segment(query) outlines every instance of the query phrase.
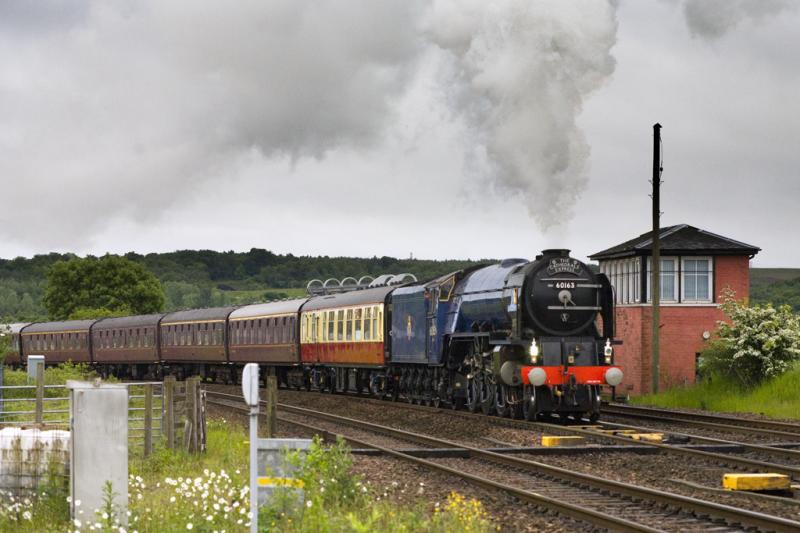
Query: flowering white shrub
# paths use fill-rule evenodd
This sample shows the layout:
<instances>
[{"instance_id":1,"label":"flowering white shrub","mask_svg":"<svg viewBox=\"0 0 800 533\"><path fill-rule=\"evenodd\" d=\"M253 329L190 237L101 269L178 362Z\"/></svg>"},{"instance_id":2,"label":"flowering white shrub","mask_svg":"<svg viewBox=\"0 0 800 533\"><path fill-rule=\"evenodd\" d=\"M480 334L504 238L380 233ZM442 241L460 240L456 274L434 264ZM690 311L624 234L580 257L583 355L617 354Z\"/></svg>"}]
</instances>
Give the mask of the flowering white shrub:
<instances>
[{"instance_id":1,"label":"flowering white shrub","mask_svg":"<svg viewBox=\"0 0 800 533\"><path fill-rule=\"evenodd\" d=\"M722 375L746 387L751 387L766 379L780 375L791 367L795 361L800 360L800 316L794 314L789 306L774 307L770 304L749 306L734 300L732 292L727 292L722 307L730 321L718 323L717 339L703 351L700 364L702 373Z\"/></svg>"},{"instance_id":2,"label":"flowering white shrub","mask_svg":"<svg viewBox=\"0 0 800 533\"><path fill-rule=\"evenodd\" d=\"M148 531L159 531L165 524L180 525L187 530L200 531L243 531L250 526L249 497L249 487L235 480L224 470L216 472L205 469L202 476L193 477L164 478L163 486L159 481L156 487L148 487L140 476L131 476L129 487L129 495L132 511L128 526ZM147 492L153 490L169 492L168 503L165 507L147 507Z\"/></svg>"},{"instance_id":3,"label":"flowering white shrub","mask_svg":"<svg viewBox=\"0 0 800 533\"><path fill-rule=\"evenodd\" d=\"M30 498L17 496L10 492L0 491L0 519L6 521L15 522L26 521L30 522L32 518L33 502Z\"/></svg>"}]
</instances>

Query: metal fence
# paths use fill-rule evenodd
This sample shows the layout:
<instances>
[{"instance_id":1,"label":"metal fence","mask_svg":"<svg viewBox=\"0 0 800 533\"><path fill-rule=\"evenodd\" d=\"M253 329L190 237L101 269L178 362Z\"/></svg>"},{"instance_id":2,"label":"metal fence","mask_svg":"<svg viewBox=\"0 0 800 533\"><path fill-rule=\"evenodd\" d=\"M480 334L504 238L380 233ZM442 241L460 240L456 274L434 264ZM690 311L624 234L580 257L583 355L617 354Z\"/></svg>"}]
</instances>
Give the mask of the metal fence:
<instances>
[{"instance_id":1,"label":"metal fence","mask_svg":"<svg viewBox=\"0 0 800 533\"><path fill-rule=\"evenodd\" d=\"M34 428L42 430L51 429L68 430L70 425L69 416L69 391L65 385L45 385L43 373L38 371L34 385L0 385L0 429L7 427ZM145 457L152 452L154 443L163 437L162 422L165 410L164 401L163 382L134 382L121 384L127 386L129 402L129 448L136 453L142 453Z\"/></svg>"},{"instance_id":2,"label":"metal fence","mask_svg":"<svg viewBox=\"0 0 800 533\"><path fill-rule=\"evenodd\" d=\"M49 482L62 483L69 470L70 417L69 398L70 392L65 385L45 385L43 365L38 368L35 380L24 385L4 385L2 364L0 362L0 500L5 492L19 493L35 491ZM168 376L161 382L140 382L122 383L128 390L128 440L130 457L148 457L157 445L169 448L180 448L190 452L201 452L205 450L205 393L200 386L200 377L194 377L178 383L173 376Z\"/></svg>"}]
</instances>

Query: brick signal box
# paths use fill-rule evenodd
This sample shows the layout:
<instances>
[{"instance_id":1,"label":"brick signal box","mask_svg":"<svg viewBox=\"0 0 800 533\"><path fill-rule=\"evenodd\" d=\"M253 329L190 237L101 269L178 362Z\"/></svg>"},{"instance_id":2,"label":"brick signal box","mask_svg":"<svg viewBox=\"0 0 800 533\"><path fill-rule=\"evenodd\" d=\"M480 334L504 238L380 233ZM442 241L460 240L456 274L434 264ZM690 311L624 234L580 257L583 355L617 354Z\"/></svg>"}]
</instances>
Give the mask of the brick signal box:
<instances>
[{"instance_id":1,"label":"brick signal box","mask_svg":"<svg viewBox=\"0 0 800 533\"><path fill-rule=\"evenodd\" d=\"M725 289L734 290L736 300L749 299L749 262L760 248L684 224L661 228L660 385L661 390L678 385L692 384L695 380L697 357L719 321L725 318L720 308ZM617 389L618 394L643 394L651 391L652 321L652 307L649 294L652 245L652 231L618 245L588 256L599 263L600 271L608 276L615 291L616 307L616 337L624 342L615 348L615 361L623 367L626 379Z\"/></svg>"}]
</instances>

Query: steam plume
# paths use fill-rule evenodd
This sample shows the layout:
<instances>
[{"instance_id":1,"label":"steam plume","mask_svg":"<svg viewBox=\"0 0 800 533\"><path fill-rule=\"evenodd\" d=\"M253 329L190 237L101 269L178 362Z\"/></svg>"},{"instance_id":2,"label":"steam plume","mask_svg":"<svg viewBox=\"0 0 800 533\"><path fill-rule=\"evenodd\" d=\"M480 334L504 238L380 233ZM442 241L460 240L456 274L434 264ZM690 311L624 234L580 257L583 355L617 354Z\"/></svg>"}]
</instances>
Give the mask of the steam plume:
<instances>
[{"instance_id":1,"label":"steam plume","mask_svg":"<svg viewBox=\"0 0 800 533\"><path fill-rule=\"evenodd\" d=\"M617 25L613 2L582 2L507 0L489 3L479 0L436 0L433 5L426 27L431 40L448 54L455 77L450 102L459 115L465 117L473 134L473 149L486 155L494 182L501 190L522 195L532 217L545 229L570 219L572 206L587 184L586 167L590 149L575 121L585 98L611 76L616 64L609 51L615 42Z\"/></svg>"}]
</instances>

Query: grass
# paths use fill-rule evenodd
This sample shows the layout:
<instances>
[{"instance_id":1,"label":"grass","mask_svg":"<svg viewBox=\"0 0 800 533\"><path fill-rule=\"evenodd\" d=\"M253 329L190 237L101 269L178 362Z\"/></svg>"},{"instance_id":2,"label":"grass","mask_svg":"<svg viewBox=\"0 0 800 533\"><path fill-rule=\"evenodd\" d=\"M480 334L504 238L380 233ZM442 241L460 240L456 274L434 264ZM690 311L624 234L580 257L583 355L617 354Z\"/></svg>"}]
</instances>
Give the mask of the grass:
<instances>
[{"instance_id":1,"label":"grass","mask_svg":"<svg viewBox=\"0 0 800 533\"><path fill-rule=\"evenodd\" d=\"M656 395L648 395L632 398L632 403L642 404L670 408L691 408L722 412L755 413L777 418L800 419L800 365L796 365L793 369L750 390L745 390L722 379L714 379L689 387L674 388Z\"/></svg>"},{"instance_id":2,"label":"grass","mask_svg":"<svg viewBox=\"0 0 800 533\"><path fill-rule=\"evenodd\" d=\"M294 493L284 492L278 495L270 506L262 508L259 518L260 530L291 533L356 532L383 531L391 533L445 532L486 533L495 530L479 501L453 493L434 504L423 502L401 509L387 497L390 487L379 490L351 473L352 457L342 441L328 448L316 440L300 465L299 455L292 457L299 469L296 475L304 484L305 498L298 501ZM128 532L152 533L159 532L211 531L244 532L249 530L249 495L247 487L248 442L244 429L220 419L210 419L207 428L207 453L195 454L159 448L148 458L131 458L130 466ZM13 499L9 496L0 497L0 531L27 533L46 531L120 531L113 508L107 505L98 510L78 508L78 521L70 522L64 479L42 486L37 498Z\"/></svg>"}]
</instances>

